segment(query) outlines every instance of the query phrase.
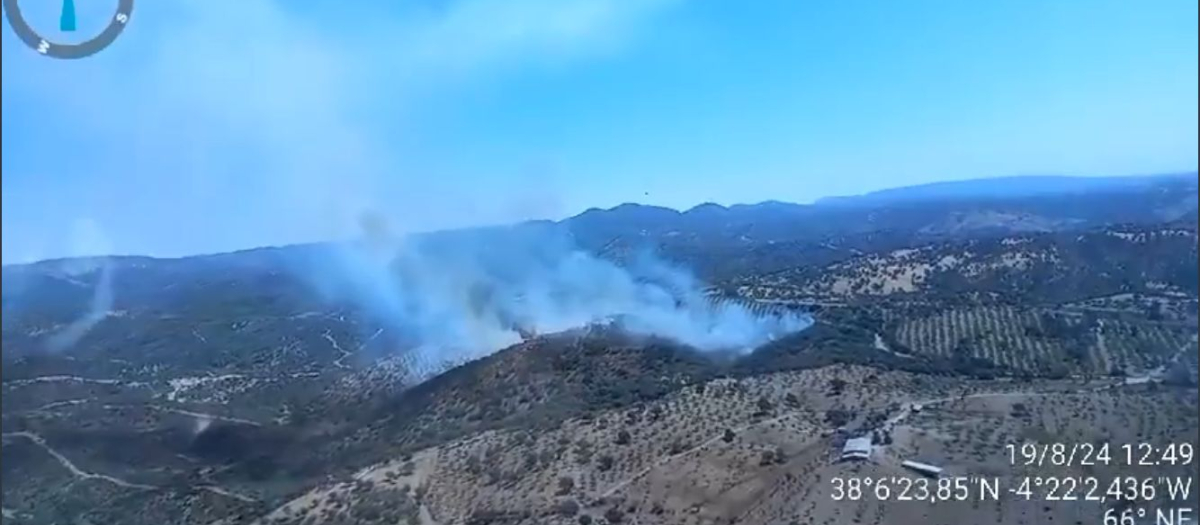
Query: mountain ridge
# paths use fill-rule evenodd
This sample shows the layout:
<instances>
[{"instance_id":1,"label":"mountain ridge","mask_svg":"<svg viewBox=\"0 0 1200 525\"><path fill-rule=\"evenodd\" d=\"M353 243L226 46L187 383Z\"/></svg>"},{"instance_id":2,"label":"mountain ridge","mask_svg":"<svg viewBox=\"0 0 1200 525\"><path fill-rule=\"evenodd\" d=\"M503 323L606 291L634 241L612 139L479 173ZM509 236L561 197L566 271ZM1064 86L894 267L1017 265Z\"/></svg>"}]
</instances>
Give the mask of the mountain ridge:
<instances>
[{"instance_id":1,"label":"mountain ridge","mask_svg":"<svg viewBox=\"0 0 1200 525\"><path fill-rule=\"evenodd\" d=\"M893 203L904 200L920 200L941 198L986 197L1021 197L1093 191L1125 190L1157 184L1184 181L1195 183L1198 176L1197 171L1185 171L1176 173L1111 176L1029 175L1017 175L934 182L877 190L856 195L823 197L814 202L815 205L843 204L855 200L872 204Z\"/></svg>"},{"instance_id":2,"label":"mountain ridge","mask_svg":"<svg viewBox=\"0 0 1200 525\"><path fill-rule=\"evenodd\" d=\"M889 207L907 211L911 208L939 202L962 208L998 206L1022 208L1021 202L1059 198L1071 200L1076 207L1081 199L1105 200L1117 193L1154 193L1156 189L1180 198L1171 204L1184 211L1166 220L1188 220L1196 211L1197 171L1172 174L1100 177L1070 176L1011 176L949 181L884 189L857 195L824 197L808 205L774 200L726 205L707 202L682 210L664 206L627 202L608 208L593 207L561 220L530 220L500 225L434 230L409 234L417 238L509 231L532 228L567 229L589 249L597 237L605 238L601 244L630 231L663 234L681 230L736 230L741 231L790 229L777 223L822 219L822 214L860 213ZM6 269L34 266L95 258L166 260L272 253L276 250L309 250L340 241L315 241L281 245L267 245L222 252L163 257L133 254L63 257L2 265ZM1033 212L1051 212L1047 222L1069 222L1053 216L1064 212L1058 205L1051 204ZM766 236L761 241L786 242L795 238ZM927 223L931 230L946 229L934 226L946 221L946 216ZM875 222L869 213L865 222ZM1027 221L1030 213L1019 213ZM1095 222L1083 220L1081 226ZM825 228L836 233L840 228ZM868 230L880 228L869 225Z\"/></svg>"}]
</instances>

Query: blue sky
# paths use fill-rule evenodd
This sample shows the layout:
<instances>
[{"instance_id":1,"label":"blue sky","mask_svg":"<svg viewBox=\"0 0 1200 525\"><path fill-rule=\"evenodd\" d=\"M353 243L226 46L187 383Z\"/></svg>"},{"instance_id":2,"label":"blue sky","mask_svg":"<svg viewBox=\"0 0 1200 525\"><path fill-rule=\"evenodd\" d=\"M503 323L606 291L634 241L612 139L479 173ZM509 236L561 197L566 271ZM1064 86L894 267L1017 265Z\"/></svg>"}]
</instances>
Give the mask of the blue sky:
<instances>
[{"instance_id":1,"label":"blue sky","mask_svg":"<svg viewBox=\"0 0 1200 525\"><path fill-rule=\"evenodd\" d=\"M172 256L352 236L364 212L386 216L394 230L411 231L573 215L587 208L635 201L684 208L703 202L798 201L932 181L1018 174L1116 175L1194 170L1197 166L1197 4L1186 0L1015 0L1000 2L817 0L453 0L325 2L310 0L139 0L127 30L107 51L80 61L57 61L38 56L3 31L2 253L5 263L108 252ZM79 4L79 34L97 29L116 0L90 0ZM34 25L54 35L57 1L22 2Z\"/></svg>"}]
</instances>

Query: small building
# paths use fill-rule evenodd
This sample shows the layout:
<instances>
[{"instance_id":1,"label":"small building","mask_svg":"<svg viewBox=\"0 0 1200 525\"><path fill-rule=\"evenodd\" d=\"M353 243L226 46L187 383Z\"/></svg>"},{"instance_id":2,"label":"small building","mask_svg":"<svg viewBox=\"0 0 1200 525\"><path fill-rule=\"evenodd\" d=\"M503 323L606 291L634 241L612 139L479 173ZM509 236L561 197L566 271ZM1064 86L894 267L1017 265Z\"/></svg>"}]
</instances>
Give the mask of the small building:
<instances>
[{"instance_id":1,"label":"small building","mask_svg":"<svg viewBox=\"0 0 1200 525\"><path fill-rule=\"evenodd\" d=\"M919 413L924 409L922 405L918 403L915 403L911 405L911 407L912 412Z\"/></svg>"},{"instance_id":2,"label":"small building","mask_svg":"<svg viewBox=\"0 0 1200 525\"><path fill-rule=\"evenodd\" d=\"M845 443L842 450L840 460L866 460L870 458L873 444L871 435L848 439Z\"/></svg>"},{"instance_id":3,"label":"small building","mask_svg":"<svg viewBox=\"0 0 1200 525\"><path fill-rule=\"evenodd\" d=\"M902 466L926 476L933 477L937 477L941 475L943 468L919 462L908 460L902 461Z\"/></svg>"}]
</instances>

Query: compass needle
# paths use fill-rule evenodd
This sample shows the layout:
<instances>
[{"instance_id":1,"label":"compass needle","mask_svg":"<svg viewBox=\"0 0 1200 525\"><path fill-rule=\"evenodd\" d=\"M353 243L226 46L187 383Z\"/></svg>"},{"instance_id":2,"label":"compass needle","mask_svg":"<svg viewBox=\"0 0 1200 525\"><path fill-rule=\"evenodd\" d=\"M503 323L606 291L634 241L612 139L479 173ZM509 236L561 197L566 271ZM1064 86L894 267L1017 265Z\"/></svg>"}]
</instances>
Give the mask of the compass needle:
<instances>
[{"instance_id":1,"label":"compass needle","mask_svg":"<svg viewBox=\"0 0 1200 525\"><path fill-rule=\"evenodd\" d=\"M76 17L74 0L63 0L60 22L60 31L71 32L76 31Z\"/></svg>"}]
</instances>

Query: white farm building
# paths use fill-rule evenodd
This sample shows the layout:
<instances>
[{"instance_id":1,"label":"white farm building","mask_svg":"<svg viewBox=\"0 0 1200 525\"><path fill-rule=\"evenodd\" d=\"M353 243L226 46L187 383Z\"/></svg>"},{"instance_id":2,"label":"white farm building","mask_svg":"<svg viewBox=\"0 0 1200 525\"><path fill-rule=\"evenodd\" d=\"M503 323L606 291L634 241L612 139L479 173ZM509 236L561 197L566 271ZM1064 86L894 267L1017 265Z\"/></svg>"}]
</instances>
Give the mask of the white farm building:
<instances>
[{"instance_id":1,"label":"white farm building","mask_svg":"<svg viewBox=\"0 0 1200 525\"><path fill-rule=\"evenodd\" d=\"M842 450L840 460L865 460L869 459L872 451L872 439L869 435L860 437L848 439L845 443Z\"/></svg>"}]
</instances>

